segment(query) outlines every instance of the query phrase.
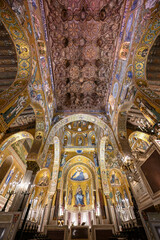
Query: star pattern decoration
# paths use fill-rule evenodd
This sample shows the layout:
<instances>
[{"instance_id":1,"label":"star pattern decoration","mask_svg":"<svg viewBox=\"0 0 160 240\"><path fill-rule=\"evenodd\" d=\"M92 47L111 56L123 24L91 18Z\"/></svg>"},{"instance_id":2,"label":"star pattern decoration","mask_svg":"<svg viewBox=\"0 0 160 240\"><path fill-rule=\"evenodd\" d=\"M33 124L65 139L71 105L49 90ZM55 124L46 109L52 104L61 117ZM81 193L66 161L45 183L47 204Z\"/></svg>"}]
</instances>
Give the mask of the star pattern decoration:
<instances>
[{"instance_id":1,"label":"star pattern decoration","mask_svg":"<svg viewBox=\"0 0 160 240\"><path fill-rule=\"evenodd\" d=\"M88 111L92 110L97 111L105 111L106 100L108 96L108 90L112 69L117 40L119 35L121 21L122 19L125 0L56 0L54 1L44 0L45 9L49 40L49 47L51 55L55 87L55 92L57 103L57 110L62 111L67 110Z\"/></svg>"}]
</instances>

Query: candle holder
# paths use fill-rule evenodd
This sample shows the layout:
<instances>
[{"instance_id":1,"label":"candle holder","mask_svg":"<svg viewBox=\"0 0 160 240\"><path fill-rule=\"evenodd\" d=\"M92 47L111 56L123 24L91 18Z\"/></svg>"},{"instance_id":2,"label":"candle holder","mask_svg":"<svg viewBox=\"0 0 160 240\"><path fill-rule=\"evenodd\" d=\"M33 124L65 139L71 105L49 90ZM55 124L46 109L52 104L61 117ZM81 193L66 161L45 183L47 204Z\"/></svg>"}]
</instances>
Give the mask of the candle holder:
<instances>
[{"instance_id":1,"label":"candle holder","mask_svg":"<svg viewBox=\"0 0 160 240\"><path fill-rule=\"evenodd\" d=\"M22 200L19 208L18 211L22 211L22 207L26 196L30 194L27 190L26 191L22 191L21 194L23 194L23 199Z\"/></svg>"},{"instance_id":2,"label":"candle holder","mask_svg":"<svg viewBox=\"0 0 160 240\"><path fill-rule=\"evenodd\" d=\"M11 192L10 189L7 193L9 194L8 198L1 211L4 212L5 212L5 210L12 195L16 193L12 190Z\"/></svg>"}]
</instances>

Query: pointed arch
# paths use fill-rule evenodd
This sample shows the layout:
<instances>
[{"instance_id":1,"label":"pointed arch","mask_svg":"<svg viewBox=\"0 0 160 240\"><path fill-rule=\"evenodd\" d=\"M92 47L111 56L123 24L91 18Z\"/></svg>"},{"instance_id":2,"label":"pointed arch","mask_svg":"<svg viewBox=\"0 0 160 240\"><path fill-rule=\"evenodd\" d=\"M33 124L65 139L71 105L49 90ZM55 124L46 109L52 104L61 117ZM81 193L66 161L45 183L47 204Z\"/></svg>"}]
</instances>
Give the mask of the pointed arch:
<instances>
[{"instance_id":1,"label":"pointed arch","mask_svg":"<svg viewBox=\"0 0 160 240\"><path fill-rule=\"evenodd\" d=\"M107 173L105 159L105 148L106 140L109 139L105 136L101 139L100 144L100 148L99 159L100 159L99 163L100 167L101 175L103 190L105 195L109 195L109 188L108 184Z\"/></svg>"},{"instance_id":2,"label":"pointed arch","mask_svg":"<svg viewBox=\"0 0 160 240\"><path fill-rule=\"evenodd\" d=\"M54 149L54 163L53 167L51 180L49 193L51 194L49 195L53 195L55 193L57 184L58 176L60 161L60 142L58 137L56 135L53 139Z\"/></svg>"},{"instance_id":3,"label":"pointed arch","mask_svg":"<svg viewBox=\"0 0 160 240\"><path fill-rule=\"evenodd\" d=\"M156 107L160 109L160 96L149 87L146 75L146 68L148 56L148 54L155 40L160 33L160 10L155 16L148 28L142 37L136 50L134 55L133 64L133 69L134 78L136 86L138 89L145 97L147 99Z\"/></svg>"},{"instance_id":4,"label":"pointed arch","mask_svg":"<svg viewBox=\"0 0 160 240\"><path fill-rule=\"evenodd\" d=\"M4 151L5 149L14 143L18 141L23 139L27 139L27 138L32 140L32 142L34 138L33 138L32 134L29 134L31 133L24 131L19 132L17 133L12 135L4 140L0 145L0 152Z\"/></svg>"},{"instance_id":5,"label":"pointed arch","mask_svg":"<svg viewBox=\"0 0 160 240\"><path fill-rule=\"evenodd\" d=\"M55 140L55 135L58 130L65 125L71 122L77 121L79 120L83 120L91 122L97 125L104 130L104 134L107 136L103 139L102 143L101 154L99 160L99 161L101 165L101 172L103 181L102 183L105 195L106 194L108 194L107 177L107 175L105 169L105 158L103 154L104 153L105 145L105 141L108 135L109 135L111 141L115 150L115 154L120 157L121 155L119 152L118 145L114 135L110 126L106 123L100 119L94 116L86 114L76 114L69 116L61 120L53 126L50 132L47 140L42 154L40 157L39 161L42 166L50 144L53 144ZM52 190L52 194L55 190L57 182L56 178L58 177L58 170L59 162L55 163L53 169L54 181L52 181L52 184L54 191ZM60 162L60 157L58 158L57 156L57 160L59 159ZM59 141L56 136L57 141Z\"/></svg>"},{"instance_id":6,"label":"pointed arch","mask_svg":"<svg viewBox=\"0 0 160 240\"><path fill-rule=\"evenodd\" d=\"M20 114L23 110L25 108L30 104L30 98L27 87L29 81L31 77L32 57L31 48L25 33L19 23L18 19L14 13L8 5L6 1L1 0L0 13L0 20L3 24L8 32L14 44L17 56L17 74L15 79L9 88L1 93L0 94L0 107L1 111L0 116L0 131L3 132L7 129L14 120L14 118Z\"/></svg>"},{"instance_id":7,"label":"pointed arch","mask_svg":"<svg viewBox=\"0 0 160 240\"><path fill-rule=\"evenodd\" d=\"M110 125L109 122L105 122L96 116L91 115L87 114L74 114L64 118L58 122L53 126L52 127L48 135L48 137L44 147L43 152L41 155L39 161L42 165L49 147L49 145L53 143L54 136L55 136L57 131L62 127L71 122L82 120L87 121L99 126L104 132L104 135L108 136L109 135L116 153L119 155L122 155L118 152L122 150L120 149L119 148L117 141Z\"/></svg>"}]
</instances>

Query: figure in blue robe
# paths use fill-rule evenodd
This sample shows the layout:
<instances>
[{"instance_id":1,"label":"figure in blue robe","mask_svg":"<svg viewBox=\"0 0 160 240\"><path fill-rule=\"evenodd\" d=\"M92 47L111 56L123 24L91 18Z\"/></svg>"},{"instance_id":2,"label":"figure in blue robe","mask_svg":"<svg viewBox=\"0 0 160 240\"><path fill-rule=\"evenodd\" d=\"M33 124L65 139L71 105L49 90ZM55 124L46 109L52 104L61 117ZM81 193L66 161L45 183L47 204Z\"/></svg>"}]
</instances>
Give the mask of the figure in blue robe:
<instances>
[{"instance_id":1,"label":"figure in blue robe","mask_svg":"<svg viewBox=\"0 0 160 240\"><path fill-rule=\"evenodd\" d=\"M115 174L112 174L110 181L111 184L115 183Z\"/></svg>"},{"instance_id":2,"label":"figure in blue robe","mask_svg":"<svg viewBox=\"0 0 160 240\"><path fill-rule=\"evenodd\" d=\"M72 180L81 181L85 180L85 178L83 172L82 171L80 172L75 172L71 178Z\"/></svg>"},{"instance_id":3,"label":"figure in blue robe","mask_svg":"<svg viewBox=\"0 0 160 240\"><path fill-rule=\"evenodd\" d=\"M75 201L76 205L84 205L84 196L82 192L82 190L80 186L80 184L77 189L75 197Z\"/></svg>"},{"instance_id":4,"label":"figure in blue robe","mask_svg":"<svg viewBox=\"0 0 160 240\"><path fill-rule=\"evenodd\" d=\"M94 153L93 158L94 158L94 162L96 167L99 167L98 158L96 153Z\"/></svg>"}]
</instances>

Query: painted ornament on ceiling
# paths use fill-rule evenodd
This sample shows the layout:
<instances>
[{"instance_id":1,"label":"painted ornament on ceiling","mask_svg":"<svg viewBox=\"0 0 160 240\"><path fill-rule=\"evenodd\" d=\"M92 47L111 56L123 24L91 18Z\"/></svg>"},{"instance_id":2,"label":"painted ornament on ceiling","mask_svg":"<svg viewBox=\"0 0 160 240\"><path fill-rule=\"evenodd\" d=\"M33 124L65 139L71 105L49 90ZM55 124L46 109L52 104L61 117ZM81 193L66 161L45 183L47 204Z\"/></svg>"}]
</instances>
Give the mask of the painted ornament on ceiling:
<instances>
[{"instance_id":1,"label":"painted ornament on ceiling","mask_svg":"<svg viewBox=\"0 0 160 240\"><path fill-rule=\"evenodd\" d=\"M54 70L54 76L55 88L57 99L57 109L63 110L72 109L95 109L105 110L105 103L104 99L107 94L109 83L115 49L115 42L117 38L117 32L120 26L122 10L124 5L124 1L119 1L115 3L94 0L90 1L88 0L84 1L80 0L74 1L67 1L57 0L52 3L46 0L44 2L44 6L46 14L46 20L48 28L48 36L51 53L52 62L52 66Z\"/></svg>"}]
</instances>

